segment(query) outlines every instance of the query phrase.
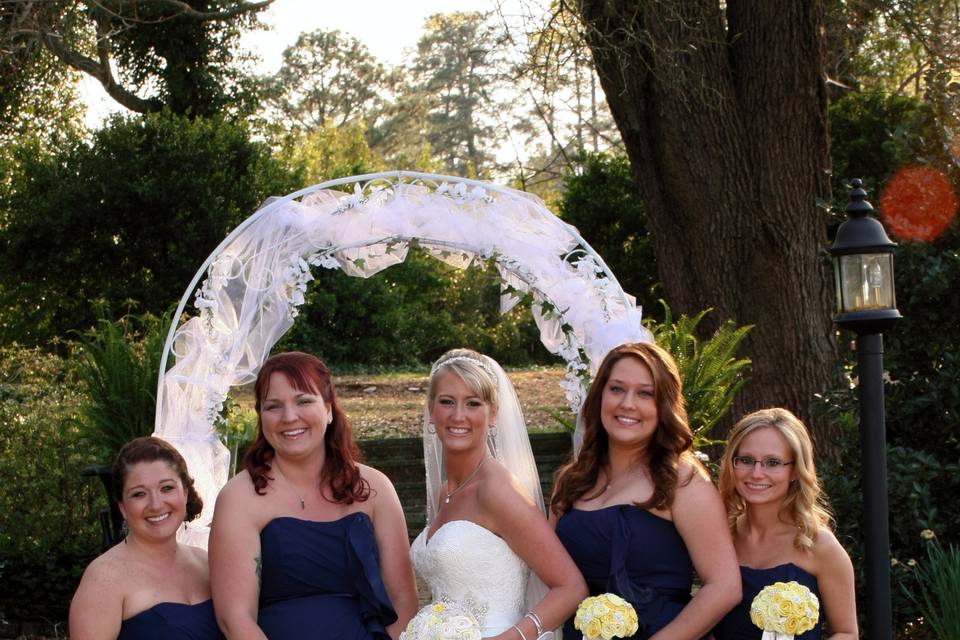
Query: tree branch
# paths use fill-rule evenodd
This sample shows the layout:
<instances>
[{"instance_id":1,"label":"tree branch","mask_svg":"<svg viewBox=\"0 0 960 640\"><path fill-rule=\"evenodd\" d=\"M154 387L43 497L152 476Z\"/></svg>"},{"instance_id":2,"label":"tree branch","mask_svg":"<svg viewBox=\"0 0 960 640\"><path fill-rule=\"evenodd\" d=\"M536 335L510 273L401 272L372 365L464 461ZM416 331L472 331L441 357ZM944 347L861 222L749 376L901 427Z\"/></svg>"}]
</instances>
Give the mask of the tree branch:
<instances>
[{"instance_id":1,"label":"tree branch","mask_svg":"<svg viewBox=\"0 0 960 640\"><path fill-rule=\"evenodd\" d=\"M38 34L45 46L59 59L65 64L94 78L102 85L109 96L124 107L132 111L140 113L150 113L160 111L163 106L161 101L154 99L144 99L127 90L116 82L110 65L109 50L107 40L103 35L103 26L98 22L97 29L97 45L98 61L69 49L64 45L59 35L42 30Z\"/></svg>"},{"instance_id":2,"label":"tree branch","mask_svg":"<svg viewBox=\"0 0 960 640\"><path fill-rule=\"evenodd\" d=\"M213 21L228 20L245 13L259 11L272 4L275 0L262 0L248 4L242 2L232 9L214 12L198 11L183 0L150 0L153 5L165 5L179 11L165 19L176 17L185 16L202 22L207 21ZM125 4L138 5L143 0L124 0Z\"/></svg>"}]
</instances>

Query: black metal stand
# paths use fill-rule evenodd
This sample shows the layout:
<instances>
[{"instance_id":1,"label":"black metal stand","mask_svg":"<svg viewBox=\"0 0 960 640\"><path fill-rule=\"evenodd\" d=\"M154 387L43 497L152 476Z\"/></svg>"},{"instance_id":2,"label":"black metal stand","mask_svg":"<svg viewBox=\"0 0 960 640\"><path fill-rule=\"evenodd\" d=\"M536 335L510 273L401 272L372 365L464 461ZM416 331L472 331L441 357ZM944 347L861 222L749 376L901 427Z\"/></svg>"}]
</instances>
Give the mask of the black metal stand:
<instances>
[{"instance_id":1,"label":"black metal stand","mask_svg":"<svg viewBox=\"0 0 960 640\"><path fill-rule=\"evenodd\" d=\"M860 431L862 456L863 522L865 549L865 596L866 637L870 640L892 640L892 613L890 579L888 500L883 375L883 339L881 333L869 333L857 337L860 407Z\"/></svg>"},{"instance_id":2,"label":"black metal stand","mask_svg":"<svg viewBox=\"0 0 960 640\"><path fill-rule=\"evenodd\" d=\"M85 477L98 477L103 485L107 498L108 509L100 511L98 515L102 530L102 539L100 553L104 552L119 542L122 538L121 528L123 520L116 502L113 497L111 467L106 465L91 465L81 470L81 475Z\"/></svg>"}]
</instances>

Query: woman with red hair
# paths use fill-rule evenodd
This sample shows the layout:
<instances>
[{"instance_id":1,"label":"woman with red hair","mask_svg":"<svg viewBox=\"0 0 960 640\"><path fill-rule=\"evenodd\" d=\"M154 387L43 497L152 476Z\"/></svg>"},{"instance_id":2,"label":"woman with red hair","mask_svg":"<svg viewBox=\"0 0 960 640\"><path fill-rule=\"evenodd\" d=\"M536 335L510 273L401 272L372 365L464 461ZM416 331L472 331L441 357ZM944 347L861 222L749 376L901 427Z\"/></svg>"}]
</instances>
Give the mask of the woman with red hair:
<instances>
[{"instance_id":1,"label":"woman with red hair","mask_svg":"<svg viewBox=\"0 0 960 640\"><path fill-rule=\"evenodd\" d=\"M404 517L396 492L384 474L357 461L359 455L347 418L339 406L329 370L318 358L303 352L278 353L263 363L255 385L258 433L244 460L244 470L228 482L218 497L209 543L212 589L218 621L227 638L282 638L286 640L323 637L386 639L397 637L415 611L417 602Z\"/></svg>"}]
</instances>

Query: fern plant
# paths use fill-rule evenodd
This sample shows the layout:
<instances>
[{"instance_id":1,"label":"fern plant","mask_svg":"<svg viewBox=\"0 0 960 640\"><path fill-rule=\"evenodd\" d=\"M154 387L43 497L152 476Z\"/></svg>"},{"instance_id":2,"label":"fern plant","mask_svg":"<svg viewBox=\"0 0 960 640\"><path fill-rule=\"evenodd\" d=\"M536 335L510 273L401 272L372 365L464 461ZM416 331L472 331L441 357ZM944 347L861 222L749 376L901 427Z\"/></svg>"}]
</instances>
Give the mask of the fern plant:
<instances>
[{"instance_id":1,"label":"fern plant","mask_svg":"<svg viewBox=\"0 0 960 640\"><path fill-rule=\"evenodd\" d=\"M82 419L84 434L97 451L103 462L111 461L123 444L136 437L150 435L154 429L156 398L156 387L162 350L170 320L168 314L158 317L147 314L142 316L128 315L114 322L102 318L95 327L81 335L79 342L82 348L78 370L87 396L82 408Z\"/></svg>"},{"instance_id":2,"label":"fern plant","mask_svg":"<svg viewBox=\"0 0 960 640\"><path fill-rule=\"evenodd\" d=\"M960 637L960 548L950 545L945 548L935 539L928 544L928 562L918 564L915 570L920 592L919 597L911 593L910 597L916 602L923 614L924 619L940 640L955 640Z\"/></svg>"},{"instance_id":3,"label":"fern plant","mask_svg":"<svg viewBox=\"0 0 960 640\"><path fill-rule=\"evenodd\" d=\"M682 384L689 422L694 434L694 450L724 441L709 438L709 433L717 423L729 410L736 394L748 380L750 359L736 357L736 350L752 326L737 327L731 320L724 322L708 340L699 340L695 329L711 309L707 309L692 317L682 315L674 321L671 310L665 301L659 300L664 310L664 322L648 321L644 323L651 332L657 344L667 350L677 362ZM575 430L575 421L560 412L553 412L553 419L569 432Z\"/></svg>"},{"instance_id":4,"label":"fern plant","mask_svg":"<svg viewBox=\"0 0 960 640\"><path fill-rule=\"evenodd\" d=\"M672 311L665 301L661 300L664 312L662 323L650 321L645 324L653 334L657 344L669 351L678 364L690 425L694 433L694 449L723 442L709 437L710 432L721 418L728 412L736 394L748 380L749 369L751 361L747 358L737 358L736 351L743 339L751 329L750 325L738 327L730 320L724 321L708 340L700 340L696 334L697 326L712 309L706 309L691 317L682 315L674 321Z\"/></svg>"}]
</instances>

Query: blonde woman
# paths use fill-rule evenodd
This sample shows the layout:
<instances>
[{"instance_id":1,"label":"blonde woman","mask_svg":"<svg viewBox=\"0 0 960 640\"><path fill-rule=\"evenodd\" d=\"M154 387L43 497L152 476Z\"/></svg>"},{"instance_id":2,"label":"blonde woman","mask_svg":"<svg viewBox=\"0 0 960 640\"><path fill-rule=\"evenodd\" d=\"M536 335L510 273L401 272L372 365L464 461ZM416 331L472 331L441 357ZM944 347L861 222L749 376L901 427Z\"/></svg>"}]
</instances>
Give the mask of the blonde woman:
<instances>
[{"instance_id":1,"label":"blonde woman","mask_svg":"<svg viewBox=\"0 0 960 640\"><path fill-rule=\"evenodd\" d=\"M471 350L457 349L445 353L432 368L424 417L424 444L428 502L428 525L410 547L415 570L430 587L435 600L455 601L469 608L479 620L482 636L499 640L532 640L550 635L587 595L583 579L551 528L545 516L539 480L520 407L510 380L493 359Z\"/></svg>"},{"instance_id":2,"label":"blonde woman","mask_svg":"<svg viewBox=\"0 0 960 640\"><path fill-rule=\"evenodd\" d=\"M775 582L795 581L809 588L820 600L820 623L813 629L799 636L796 640L820 640L825 615L831 640L856 640L858 633L855 604L853 567L849 557L829 528L830 517L823 499L815 468L812 444L806 428L794 414L781 407L753 412L741 419L731 432L721 465L720 490L726 507L742 576L743 599L714 629L715 640L759 640L764 633L750 622L749 610L754 597L766 586Z\"/></svg>"}]
</instances>

